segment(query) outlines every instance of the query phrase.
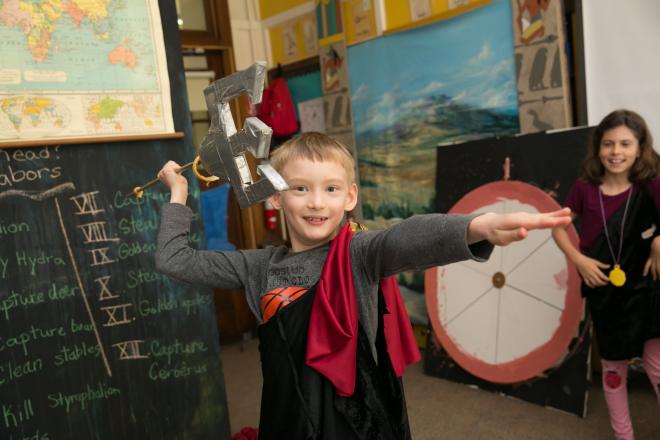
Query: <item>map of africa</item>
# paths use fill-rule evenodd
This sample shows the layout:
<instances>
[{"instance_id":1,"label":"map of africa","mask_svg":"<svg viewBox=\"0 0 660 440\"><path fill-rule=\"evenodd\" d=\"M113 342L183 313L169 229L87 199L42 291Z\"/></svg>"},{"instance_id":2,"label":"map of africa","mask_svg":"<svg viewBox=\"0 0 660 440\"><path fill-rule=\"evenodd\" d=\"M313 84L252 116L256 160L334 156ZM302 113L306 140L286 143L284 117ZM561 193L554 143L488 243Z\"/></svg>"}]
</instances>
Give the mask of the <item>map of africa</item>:
<instances>
[{"instance_id":1,"label":"map of africa","mask_svg":"<svg viewBox=\"0 0 660 440\"><path fill-rule=\"evenodd\" d=\"M0 0L0 52L3 58L0 64L0 142L48 137L84 137L92 135L119 135L173 131L167 73L159 11L156 0Z\"/></svg>"}]
</instances>

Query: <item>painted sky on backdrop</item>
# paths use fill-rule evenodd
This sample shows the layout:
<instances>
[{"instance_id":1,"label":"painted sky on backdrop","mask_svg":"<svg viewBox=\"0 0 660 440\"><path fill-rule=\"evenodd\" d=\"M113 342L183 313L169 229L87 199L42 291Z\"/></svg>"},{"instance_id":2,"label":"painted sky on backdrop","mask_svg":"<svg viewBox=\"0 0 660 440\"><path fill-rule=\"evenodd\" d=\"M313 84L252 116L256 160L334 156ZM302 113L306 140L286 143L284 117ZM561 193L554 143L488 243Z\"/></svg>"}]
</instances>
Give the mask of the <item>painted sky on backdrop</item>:
<instances>
[{"instance_id":1,"label":"painted sky on backdrop","mask_svg":"<svg viewBox=\"0 0 660 440\"><path fill-rule=\"evenodd\" d=\"M511 3L507 0L496 0L491 4L449 20L417 29L375 39L349 48L348 52L354 126L357 133L385 128L397 120L397 113L420 103L432 96L447 95L454 101L482 108L497 109L501 111L517 112L513 39L511 24ZM431 51L438 56L428 56Z\"/></svg>"}]
</instances>

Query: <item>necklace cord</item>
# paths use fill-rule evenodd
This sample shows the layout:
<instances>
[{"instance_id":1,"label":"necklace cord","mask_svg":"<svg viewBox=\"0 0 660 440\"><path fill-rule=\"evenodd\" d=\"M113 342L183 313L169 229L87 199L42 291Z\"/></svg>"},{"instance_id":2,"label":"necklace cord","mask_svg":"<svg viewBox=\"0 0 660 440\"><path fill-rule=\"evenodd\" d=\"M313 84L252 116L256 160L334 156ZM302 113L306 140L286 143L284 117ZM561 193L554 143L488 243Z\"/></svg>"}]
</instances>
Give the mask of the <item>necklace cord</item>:
<instances>
[{"instance_id":1,"label":"necklace cord","mask_svg":"<svg viewBox=\"0 0 660 440\"><path fill-rule=\"evenodd\" d=\"M624 226L632 193L633 186L632 184L629 190L621 224L620 236L620 240L618 252L616 259L609 235L606 221L604 208L603 195L599 186L598 190L601 213L602 217L604 230L607 243L612 257L615 265L619 265L619 262L621 257L623 241Z\"/></svg>"}]
</instances>

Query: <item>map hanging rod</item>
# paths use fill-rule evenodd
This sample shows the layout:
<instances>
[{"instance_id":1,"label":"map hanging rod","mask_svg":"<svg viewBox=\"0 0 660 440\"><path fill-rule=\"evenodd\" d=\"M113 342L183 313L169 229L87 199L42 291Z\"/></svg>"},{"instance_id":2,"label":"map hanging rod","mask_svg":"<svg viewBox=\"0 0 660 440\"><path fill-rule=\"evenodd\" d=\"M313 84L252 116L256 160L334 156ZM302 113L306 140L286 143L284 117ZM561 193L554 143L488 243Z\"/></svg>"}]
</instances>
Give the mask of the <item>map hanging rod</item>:
<instances>
[{"instance_id":1,"label":"map hanging rod","mask_svg":"<svg viewBox=\"0 0 660 440\"><path fill-rule=\"evenodd\" d=\"M0 149L21 148L26 148L56 145L83 144L98 143L143 141L148 140L167 139L184 138L184 132L175 132L173 133L160 133L132 135L100 136L77 138L47 139L23 141L18 140L14 141L10 141L0 140Z\"/></svg>"}]
</instances>

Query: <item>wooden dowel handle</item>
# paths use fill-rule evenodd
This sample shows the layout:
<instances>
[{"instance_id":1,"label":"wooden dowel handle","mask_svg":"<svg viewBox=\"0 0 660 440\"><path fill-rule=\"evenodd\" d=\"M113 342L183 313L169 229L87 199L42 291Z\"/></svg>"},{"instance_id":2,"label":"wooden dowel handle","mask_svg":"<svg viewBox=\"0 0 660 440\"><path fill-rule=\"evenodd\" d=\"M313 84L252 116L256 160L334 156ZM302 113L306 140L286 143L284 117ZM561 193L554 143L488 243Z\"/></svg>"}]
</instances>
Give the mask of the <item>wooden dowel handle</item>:
<instances>
[{"instance_id":1,"label":"wooden dowel handle","mask_svg":"<svg viewBox=\"0 0 660 440\"><path fill-rule=\"evenodd\" d=\"M137 198L141 198L143 194L144 190L145 190L159 183L161 179L156 178L140 186L135 187L131 192L126 194L126 197L130 197L132 195L136 196ZM194 163L194 161L186 164L180 167L175 173L179 174L188 169L192 167Z\"/></svg>"}]
</instances>

